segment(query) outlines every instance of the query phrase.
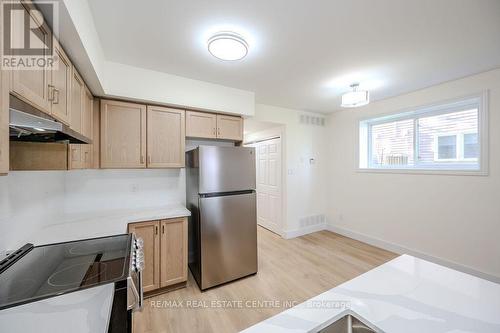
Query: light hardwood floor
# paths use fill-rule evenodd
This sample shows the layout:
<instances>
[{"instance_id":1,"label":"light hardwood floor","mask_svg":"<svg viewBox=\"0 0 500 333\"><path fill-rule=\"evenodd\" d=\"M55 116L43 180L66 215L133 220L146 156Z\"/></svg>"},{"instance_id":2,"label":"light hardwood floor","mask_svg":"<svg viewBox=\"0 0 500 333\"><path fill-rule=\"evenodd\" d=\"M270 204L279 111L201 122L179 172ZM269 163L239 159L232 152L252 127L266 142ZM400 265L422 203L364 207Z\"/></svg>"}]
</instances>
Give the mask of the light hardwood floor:
<instances>
[{"instance_id":1,"label":"light hardwood floor","mask_svg":"<svg viewBox=\"0 0 500 333\"><path fill-rule=\"evenodd\" d=\"M263 228L259 227L258 238L259 272L255 275L201 293L190 273L187 287L145 300L145 306L142 312L135 312L133 320L133 333L220 332L237 332L274 315L284 310L290 305L301 302L332 288L396 257L395 254L331 232L323 231L293 239L285 240ZM272 301L277 301L281 306L276 306ZM263 307L255 302L260 302Z\"/></svg>"}]
</instances>

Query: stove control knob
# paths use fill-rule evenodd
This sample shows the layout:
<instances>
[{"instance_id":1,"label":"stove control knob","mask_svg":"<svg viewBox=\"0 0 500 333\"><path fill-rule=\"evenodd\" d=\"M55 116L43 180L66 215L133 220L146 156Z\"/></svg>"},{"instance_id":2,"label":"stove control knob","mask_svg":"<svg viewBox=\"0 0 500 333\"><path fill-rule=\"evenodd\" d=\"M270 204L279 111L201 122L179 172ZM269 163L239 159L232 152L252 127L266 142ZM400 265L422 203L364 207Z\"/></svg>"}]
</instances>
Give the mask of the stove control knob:
<instances>
[{"instance_id":1,"label":"stove control knob","mask_svg":"<svg viewBox=\"0 0 500 333\"><path fill-rule=\"evenodd\" d=\"M136 271L143 271L145 266L145 265L144 261L139 261L136 267Z\"/></svg>"},{"instance_id":2,"label":"stove control knob","mask_svg":"<svg viewBox=\"0 0 500 333\"><path fill-rule=\"evenodd\" d=\"M136 251L135 253L135 257L139 259L143 259L144 257L144 253L141 251Z\"/></svg>"},{"instance_id":3,"label":"stove control knob","mask_svg":"<svg viewBox=\"0 0 500 333\"><path fill-rule=\"evenodd\" d=\"M137 238L135 241L135 245L136 249L142 249L144 245L144 242L142 238Z\"/></svg>"}]
</instances>

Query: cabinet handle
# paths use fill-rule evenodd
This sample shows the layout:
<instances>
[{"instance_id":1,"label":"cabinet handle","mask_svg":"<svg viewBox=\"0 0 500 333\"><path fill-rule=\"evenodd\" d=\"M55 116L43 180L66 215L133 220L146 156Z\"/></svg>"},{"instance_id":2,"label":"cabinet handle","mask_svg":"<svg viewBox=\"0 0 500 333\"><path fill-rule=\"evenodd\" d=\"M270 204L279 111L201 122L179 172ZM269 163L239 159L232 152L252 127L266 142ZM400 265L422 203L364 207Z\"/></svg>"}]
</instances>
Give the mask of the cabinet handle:
<instances>
[{"instance_id":1,"label":"cabinet handle","mask_svg":"<svg viewBox=\"0 0 500 333\"><path fill-rule=\"evenodd\" d=\"M155 234L158 235L158 226L155 226Z\"/></svg>"},{"instance_id":2,"label":"cabinet handle","mask_svg":"<svg viewBox=\"0 0 500 333\"><path fill-rule=\"evenodd\" d=\"M152 159L150 154L149 156L148 154L148 164L151 164Z\"/></svg>"},{"instance_id":3,"label":"cabinet handle","mask_svg":"<svg viewBox=\"0 0 500 333\"><path fill-rule=\"evenodd\" d=\"M54 88L53 91L53 104L58 104L59 102L59 90Z\"/></svg>"},{"instance_id":4,"label":"cabinet handle","mask_svg":"<svg viewBox=\"0 0 500 333\"><path fill-rule=\"evenodd\" d=\"M142 155L141 154L140 161L141 164L144 163L144 156Z\"/></svg>"},{"instance_id":5,"label":"cabinet handle","mask_svg":"<svg viewBox=\"0 0 500 333\"><path fill-rule=\"evenodd\" d=\"M220 132L220 128L218 128L218 135L219 137L221 133Z\"/></svg>"},{"instance_id":6,"label":"cabinet handle","mask_svg":"<svg viewBox=\"0 0 500 333\"><path fill-rule=\"evenodd\" d=\"M213 128L213 135L216 135L216 128Z\"/></svg>"},{"instance_id":7,"label":"cabinet handle","mask_svg":"<svg viewBox=\"0 0 500 333\"><path fill-rule=\"evenodd\" d=\"M166 226L162 225L162 234L166 233L165 232L165 227Z\"/></svg>"},{"instance_id":8,"label":"cabinet handle","mask_svg":"<svg viewBox=\"0 0 500 333\"><path fill-rule=\"evenodd\" d=\"M53 101L54 99L54 88L56 88L52 85L50 84L48 85L49 89L48 98L49 101Z\"/></svg>"}]
</instances>

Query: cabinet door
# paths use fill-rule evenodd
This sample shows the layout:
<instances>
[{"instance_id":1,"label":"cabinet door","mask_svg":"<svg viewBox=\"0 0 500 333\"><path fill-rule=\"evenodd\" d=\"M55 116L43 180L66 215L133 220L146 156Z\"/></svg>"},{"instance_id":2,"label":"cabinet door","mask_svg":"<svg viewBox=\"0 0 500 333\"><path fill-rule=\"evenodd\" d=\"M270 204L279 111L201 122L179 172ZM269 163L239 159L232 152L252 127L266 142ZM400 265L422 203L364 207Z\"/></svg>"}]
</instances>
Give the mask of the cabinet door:
<instances>
[{"instance_id":1,"label":"cabinet door","mask_svg":"<svg viewBox=\"0 0 500 333\"><path fill-rule=\"evenodd\" d=\"M94 98L92 110L93 114L92 119L93 123L92 128L93 128L92 133L92 169L99 169L100 165L100 115L99 100Z\"/></svg>"},{"instance_id":2,"label":"cabinet door","mask_svg":"<svg viewBox=\"0 0 500 333\"><path fill-rule=\"evenodd\" d=\"M185 111L181 110L162 107L148 106L147 109L147 151L148 159L147 164L148 168L181 168L185 166Z\"/></svg>"},{"instance_id":3,"label":"cabinet door","mask_svg":"<svg viewBox=\"0 0 500 333\"><path fill-rule=\"evenodd\" d=\"M101 100L101 168L146 168L145 156L146 150L146 106L138 104L105 100Z\"/></svg>"},{"instance_id":4,"label":"cabinet door","mask_svg":"<svg viewBox=\"0 0 500 333\"><path fill-rule=\"evenodd\" d=\"M9 82L8 80L9 76L9 72L0 69L0 175L8 173L9 169ZM3 50L3 6L0 6L0 50ZM4 5L1 2L0 5Z\"/></svg>"},{"instance_id":5,"label":"cabinet door","mask_svg":"<svg viewBox=\"0 0 500 333\"><path fill-rule=\"evenodd\" d=\"M186 137L209 138L216 138L216 134L217 116L214 114L200 112L190 111L186 111Z\"/></svg>"},{"instance_id":6,"label":"cabinet door","mask_svg":"<svg viewBox=\"0 0 500 333\"><path fill-rule=\"evenodd\" d=\"M81 152L82 168L85 169L91 169L92 167L92 145L90 144L82 144L81 147Z\"/></svg>"},{"instance_id":7,"label":"cabinet door","mask_svg":"<svg viewBox=\"0 0 500 333\"><path fill-rule=\"evenodd\" d=\"M47 69L37 70L15 70L11 71L11 89L13 94L45 113L50 114L49 88L50 78L50 70ZM11 25L11 34L12 40L11 42L13 47L22 47L24 44L24 16L18 13L12 16ZM37 36L47 45L52 41L50 31L46 25L33 15L33 11L29 9L29 5L23 3L23 8L29 13L30 27L39 26L41 35ZM49 57L48 50L46 56Z\"/></svg>"},{"instance_id":8,"label":"cabinet door","mask_svg":"<svg viewBox=\"0 0 500 333\"><path fill-rule=\"evenodd\" d=\"M187 246L188 248L187 227L187 218L181 218L177 219L161 220L161 242L160 246L161 250L160 259L161 262L160 267L160 287L164 287L181 282L187 281L187 272L188 268L187 263L188 257Z\"/></svg>"},{"instance_id":9,"label":"cabinet door","mask_svg":"<svg viewBox=\"0 0 500 333\"><path fill-rule=\"evenodd\" d=\"M9 169L9 103L8 99L9 99L7 83L5 77L7 73L0 69L0 136L0 175L8 173Z\"/></svg>"},{"instance_id":10,"label":"cabinet door","mask_svg":"<svg viewBox=\"0 0 500 333\"><path fill-rule=\"evenodd\" d=\"M217 138L230 140L243 141L243 122L241 117L222 115L217 115Z\"/></svg>"},{"instance_id":11,"label":"cabinet door","mask_svg":"<svg viewBox=\"0 0 500 333\"><path fill-rule=\"evenodd\" d=\"M91 93L87 87L84 87L83 92L83 96L82 119L82 129L81 133L88 138L92 138L93 124L93 97Z\"/></svg>"},{"instance_id":12,"label":"cabinet door","mask_svg":"<svg viewBox=\"0 0 500 333\"><path fill-rule=\"evenodd\" d=\"M146 292L157 289L161 286L159 282L160 278L160 248L159 225L159 221L151 221L147 222L142 222L129 224L129 233L135 233L138 238L142 238L144 242L144 269L142 274L143 282L143 290Z\"/></svg>"},{"instance_id":13,"label":"cabinet door","mask_svg":"<svg viewBox=\"0 0 500 333\"><path fill-rule=\"evenodd\" d=\"M84 146L85 145L75 144L69 144L68 147L68 169L70 170L79 169L83 169L84 167L82 150L82 146Z\"/></svg>"},{"instance_id":14,"label":"cabinet door","mask_svg":"<svg viewBox=\"0 0 500 333\"><path fill-rule=\"evenodd\" d=\"M70 126L71 128L79 133L82 133L83 104L84 92L84 83L81 77L73 66L72 72L71 89L71 103Z\"/></svg>"},{"instance_id":15,"label":"cabinet door","mask_svg":"<svg viewBox=\"0 0 500 333\"><path fill-rule=\"evenodd\" d=\"M54 39L54 55L55 53L57 63L55 67L51 72L51 82L50 86L51 100L51 115L60 121L69 125L70 121L71 103L70 104L71 92L72 65L69 59L55 38Z\"/></svg>"}]
</instances>

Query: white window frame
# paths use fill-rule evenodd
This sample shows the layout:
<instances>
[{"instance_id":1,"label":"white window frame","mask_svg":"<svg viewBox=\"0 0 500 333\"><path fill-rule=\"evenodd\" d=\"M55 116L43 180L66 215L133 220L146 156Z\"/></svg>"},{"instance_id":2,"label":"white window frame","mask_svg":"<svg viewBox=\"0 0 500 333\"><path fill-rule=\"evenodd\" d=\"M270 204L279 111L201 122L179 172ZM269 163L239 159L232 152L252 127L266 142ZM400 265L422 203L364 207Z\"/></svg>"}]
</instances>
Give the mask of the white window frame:
<instances>
[{"instance_id":1,"label":"white window frame","mask_svg":"<svg viewBox=\"0 0 500 333\"><path fill-rule=\"evenodd\" d=\"M359 172L378 173L395 173L428 174L471 175L478 175L483 176L488 175L489 160L488 157L488 91L486 90L476 94L441 102L434 104L373 117L359 119L358 126L358 141L356 146L357 152L357 162L356 170ZM372 147L371 128L374 125L391 122L410 119L414 119L414 158L417 159L418 155L418 136L417 126L418 118L424 115L427 117L453 112L458 112L462 109L465 110L472 107L478 108L478 142L480 146L478 158L456 160L460 165L455 164L451 161L441 166L426 167L425 165L404 167L405 166L380 166L371 164L371 151ZM479 168L469 169L462 163L467 161L477 162ZM459 152L459 148L457 145L457 155L463 156L463 151ZM449 132L441 135L452 135L457 134ZM465 131L461 134L463 140L463 134L468 134L470 131ZM444 160L436 160L440 162ZM476 133L472 131L469 133ZM361 145L362 142L366 144Z\"/></svg>"}]
</instances>

